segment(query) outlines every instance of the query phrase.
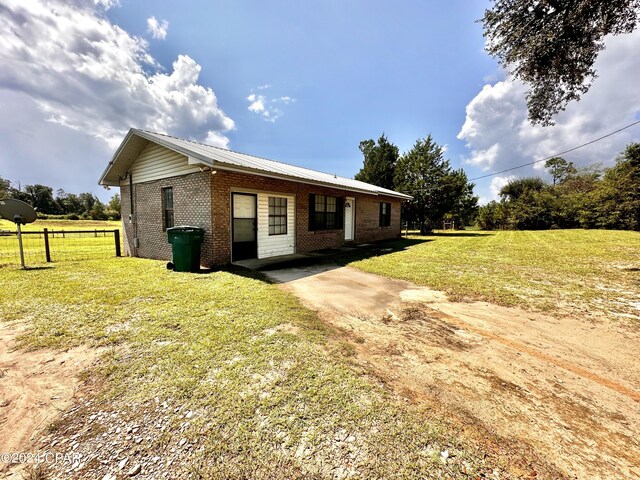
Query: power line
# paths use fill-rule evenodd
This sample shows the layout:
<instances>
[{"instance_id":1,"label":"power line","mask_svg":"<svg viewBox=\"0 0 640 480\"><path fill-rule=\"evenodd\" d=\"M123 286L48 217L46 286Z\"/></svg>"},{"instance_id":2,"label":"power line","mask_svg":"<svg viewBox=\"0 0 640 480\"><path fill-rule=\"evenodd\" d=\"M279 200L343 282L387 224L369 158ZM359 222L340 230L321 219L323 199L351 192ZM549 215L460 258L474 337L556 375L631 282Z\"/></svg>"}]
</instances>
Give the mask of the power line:
<instances>
[{"instance_id":1,"label":"power line","mask_svg":"<svg viewBox=\"0 0 640 480\"><path fill-rule=\"evenodd\" d=\"M640 120L632 123L612 132L583 144L547 157L510 168L469 179L471 181L482 179L528 166L550 159L554 157L563 155L574 151L597 142L611 136L640 123Z\"/></svg>"}]
</instances>

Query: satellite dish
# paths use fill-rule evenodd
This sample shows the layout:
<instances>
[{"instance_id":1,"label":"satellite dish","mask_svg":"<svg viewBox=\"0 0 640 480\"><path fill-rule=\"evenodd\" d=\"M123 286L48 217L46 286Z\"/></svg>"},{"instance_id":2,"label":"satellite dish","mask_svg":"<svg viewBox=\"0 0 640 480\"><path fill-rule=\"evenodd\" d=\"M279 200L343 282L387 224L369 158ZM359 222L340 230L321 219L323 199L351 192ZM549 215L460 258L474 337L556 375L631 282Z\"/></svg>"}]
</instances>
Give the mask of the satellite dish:
<instances>
[{"instance_id":1,"label":"satellite dish","mask_svg":"<svg viewBox=\"0 0 640 480\"><path fill-rule=\"evenodd\" d=\"M7 219L19 225L24 224L31 223L35 221L37 217L36 212L32 206L20 200L14 199L4 199L0 201L0 217Z\"/></svg>"},{"instance_id":2,"label":"satellite dish","mask_svg":"<svg viewBox=\"0 0 640 480\"><path fill-rule=\"evenodd\" d=\"M0 201L0 218L4 218L16 223L21 263L23 269L26 268L25 264L22 238L21 225L34 222L36 220L37 216L34 208L25 202L15 199L5 199Z\"/></svg>"}]
</instances>

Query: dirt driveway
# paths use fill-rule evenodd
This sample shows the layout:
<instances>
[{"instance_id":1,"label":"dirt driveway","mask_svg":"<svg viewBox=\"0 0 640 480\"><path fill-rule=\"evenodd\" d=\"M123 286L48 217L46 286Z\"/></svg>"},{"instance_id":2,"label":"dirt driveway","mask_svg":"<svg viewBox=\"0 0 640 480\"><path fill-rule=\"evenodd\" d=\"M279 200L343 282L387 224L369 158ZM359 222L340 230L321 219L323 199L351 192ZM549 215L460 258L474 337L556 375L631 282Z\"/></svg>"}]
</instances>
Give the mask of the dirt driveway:
<instances>
[{"instance_id":1,"label":"dirt driveway","mask_svg":"<svg viewBox=\"0 0 640 480\"><path fill-rule=\"evenodd\" d=\"M573 318L555 318L514 308L501 307L483 302L450 302L443 293L345 267L320 266L266 272L270 278L298 296L306 305L318 311L322 319L337 328L353 346L359 361L368 365L397 392L416 401L440 405L445 411L462 412L488 431L508 441L529 444L544 461L552 464L569 477L583 478L640 479L640 333L607 323L597 324Z\"/></svg>"},{"instance_id":2,"label":"dirt driveway","mask_svg":"<svg viewBox=\"0 0 640 480\"><path fill-rule=\"evenodd\" d=\"M16 322L0 324L0 453L19 453L32 454L38 450L37 439L39 435L59 413L69 405L79 383L78 374L94 362L99 352L98 350L81 347L64 351L41 350L31 351L16 348L16 337L24 332L25 326ZM5 478L22 478L25 465L0 462L0 477ZM12 471L13 476L9 477L8 470Z\"/></svg>"}]
</instances>

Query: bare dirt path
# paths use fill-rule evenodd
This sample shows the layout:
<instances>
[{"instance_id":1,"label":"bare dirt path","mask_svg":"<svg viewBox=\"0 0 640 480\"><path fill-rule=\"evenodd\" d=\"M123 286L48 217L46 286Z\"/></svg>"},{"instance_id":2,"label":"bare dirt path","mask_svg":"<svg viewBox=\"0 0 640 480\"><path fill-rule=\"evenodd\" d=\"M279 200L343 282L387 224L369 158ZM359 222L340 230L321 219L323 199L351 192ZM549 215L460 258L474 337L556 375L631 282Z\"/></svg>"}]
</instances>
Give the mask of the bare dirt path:
<instances>
[{"instance_id":1,"label":"bare dirt path","mask_svg":"<svg viewBox=\"0 0 640 480\"><path fill-rule=\"evenodd\" d=\"M24 325L16 323L0 324L0 453L32 453L37 451L35 443L40 432L49 425L62 410L69 406L79 384L78 374L94 362L99 351L83 347L61 351L42 350L32 351L16 349L16 337L24 331ZM11 465L0 462L0 476L6 476ZM19 470L14 464L12 471Z\"/></svg>"},{"instance_id":2,"label":"bare dirt path","mask_svg":"<svg viewBox=\"0 0 640 480\"><path fill-rule=\"evenodd\" d=\"M444 293L345 267L320 266L267 272L268 276L296 295L308 306L318 311L322 319L339 329L353 346L360 361L369 365L399 393L419 402L435 403L470 416L484 428L504 439L530 445L538 455L571 478L634 479L640 478L640 338L639 331L609 323L595 323L573 318L556 318L515 308L502 307L482 302L449 302Z\"/></svg>"}]
</instances>

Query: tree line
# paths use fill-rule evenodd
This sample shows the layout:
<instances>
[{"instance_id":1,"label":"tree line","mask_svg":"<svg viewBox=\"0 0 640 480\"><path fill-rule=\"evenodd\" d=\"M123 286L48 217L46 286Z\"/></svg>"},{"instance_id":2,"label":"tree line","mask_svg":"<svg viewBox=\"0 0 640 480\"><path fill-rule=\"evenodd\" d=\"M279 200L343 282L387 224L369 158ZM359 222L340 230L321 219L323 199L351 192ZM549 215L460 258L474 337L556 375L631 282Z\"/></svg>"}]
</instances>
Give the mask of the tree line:
<instances>
[{"instance_id":1,"label":"tree line","mask_svg":"<svg viewBox=\"0 0 640 480\"><path fill-rule=\"evenodd\" d=\"M34 207L37 211L39 218L46 218L53 216L75 220L83 219L104 220L120 220L121 210L120 197L118 193L114 194L106 205L92 193L86 192L78 194L68 193L61 189L57 190L54 198L52 187L38 184L23 186L0 177L0 199L7 198L13 198L24 201Z\"/></svg>"},{"instance_id":2,"label":"tree line","mask_svg":"<svg viewBox=\"0 0 640 480\"><path fill-rule=\"evenodd\" d=\"M547 161L545 165L553 179L553 183L549 184L539 177L522 178L511 180L500 190L500 201L493 201L480 208L477 217L477 223L480 228L488 230L505 229L593 228L640 230L640 143L632 143L617 157L615 166L603 169L597 165L579 169L559 156Z\"/></svg>"},{"instance_id":3,"label":"tree line","mask_svg":"<svg viewBox=\"0 0 640 480\"><path fill-rule=\"evenodd\" d=\"M364 156L363 167L356 175L355 179L413 196L411 200L403 202L402 220L417 225L423 235L440 226L445 219L461 226L472 223L478 208L478 197L473 194L474 184L469 182L465 172L461 169L452 169L449 160L444 158L444 148L436 143L430 134L425 139L418 139L409 151L400 155L398 147L392 143L382 134L377 142L372 139L361 141L359 147Z\"/></svg>"}]
</instances>

